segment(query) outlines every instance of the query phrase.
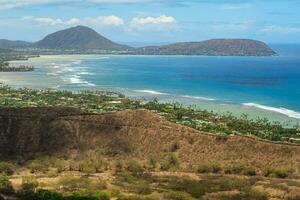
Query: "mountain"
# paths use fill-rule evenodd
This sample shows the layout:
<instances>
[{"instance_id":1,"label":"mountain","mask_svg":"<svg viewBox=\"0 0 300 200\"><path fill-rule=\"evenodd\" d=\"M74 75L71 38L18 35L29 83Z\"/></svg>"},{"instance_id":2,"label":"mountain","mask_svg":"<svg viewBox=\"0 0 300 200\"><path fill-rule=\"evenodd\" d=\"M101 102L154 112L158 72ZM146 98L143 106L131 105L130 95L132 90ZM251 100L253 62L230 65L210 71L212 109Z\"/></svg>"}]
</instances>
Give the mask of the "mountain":
<instances>
[{"instance_id":1,"label":"mountain","mask_svg":"<svg viewBox=\"0 0 300 200\"><path fill-rule=\"evenodd\" d=\"M123 45L118 44L102 36L92 29L84 26L75 27L63 30L50 34L40 41L34 44L34 47L44 49L54 49L65 50L70 49L83 50L87 50L98 49L96 50L123 51L131 48L129 46Z\"/></svg>"},{"instance_id":2,"label":"mountain","mask_svg":"<svg viewBox=\"0 0 300 200\"><path fill-rule=\"evenodd\" d=\"M32 44L30 42L20 41L13 41L4 39L0 39L0 48L3 49L9 49L24 48L28 47Z\"/></svg>"},{"instance_id":3,"label":"mountain","mask_svg":"<svg viewBox=\"0 0 300 200\"><path fill-rule=\"evenodd\" d=\"M200 55L223 56L271 56L277 54L269 46L264 43L260 41L245 39L211 39L213 40L208 40L200 42L189 42L177 43L168 45L160 46L152 46L140 48L137 51L138 54L155 55Z\"/></svg>"},{"instance_id":4,"label":"mountain","mask_svg":"<svg viewBox=\"0 0 300 200\"><path fill-rule=\"evenodd\" d=\"M139 55L200 55L223 56L271 56L277 54L268 45L260 41L247 39L215 39L198 42L186 42L157 46L149 46L138 48L131 47L114 42L102 36L92 29L84 26L77 26L50 34L43 39L35 43L19 41L0 40L0 48L7 49L12 49L16 50L20 49L30 51L34 50L40 53L52 53L56 54L63 53L102 53L124 54Z\"/></svg>"}]
</instances>

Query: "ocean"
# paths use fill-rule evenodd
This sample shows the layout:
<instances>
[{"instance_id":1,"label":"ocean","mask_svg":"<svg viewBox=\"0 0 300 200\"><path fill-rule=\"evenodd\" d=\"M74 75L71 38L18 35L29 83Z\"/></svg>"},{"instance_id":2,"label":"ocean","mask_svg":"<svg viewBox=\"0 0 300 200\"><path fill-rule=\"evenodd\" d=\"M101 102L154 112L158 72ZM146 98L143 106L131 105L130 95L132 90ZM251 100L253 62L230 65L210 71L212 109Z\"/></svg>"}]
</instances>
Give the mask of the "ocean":
<instances>
[{"instance_id":1,"label":"ocean","mask_svg":"<svg viewBox=\"0 0 300 200\"><path fill-rule=\"evenodd\" d=\"M252 118L266 117L273 121L286 122L290 124L300 123L300 45L272 45L273 49L278 52L280 56L268 57L221 57L199 56L139 56L95 55L65 55L43 56L39 58L33 58L28 61L15 61L11 64L25 63L35 66L35 72L17 73L0 73L0 81L14 87L48 88L74 90L108 90L121 92L132 98L143 99L150 99L157 98L162 101L180 102L186 105L191 105L221 113L231 112L236 115L247 114Z\"/></svg>"}]
</instances>

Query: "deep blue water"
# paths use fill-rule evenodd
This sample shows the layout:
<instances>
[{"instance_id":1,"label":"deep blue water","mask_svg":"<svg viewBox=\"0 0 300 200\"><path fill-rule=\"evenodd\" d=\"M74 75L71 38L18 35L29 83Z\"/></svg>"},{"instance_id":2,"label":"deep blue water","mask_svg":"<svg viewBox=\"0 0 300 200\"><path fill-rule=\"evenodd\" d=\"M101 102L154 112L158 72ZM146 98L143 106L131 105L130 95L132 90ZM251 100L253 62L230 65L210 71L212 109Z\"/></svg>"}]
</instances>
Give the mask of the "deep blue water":
<instances>
[{"instance_id":1,"label":"deep blue water","mask_svg":"<svg viewBox=\"0 0 300 200\"><path fill-rule=\"evenodd\" d=\"M300 45L271 45L279 54L279 56L269 57L220 57L198 56L99 56L73 56L63 59L63 57L37 60L36 62L32 60L36 68L35 72L23 74L17 77L14 75L10 79L10 84L14 84L19 86L36 87L55 87L61 89L103 89L120 91L130 96L137 97L144 97L148 96L153 97L184 100L187 99L193 99L193 103L199 103L203 104L203 100L209 100L215 102L209 109L213 108L217 105L242 105L253 108L267 110L300 119ZM2 78L0 73L0 79L8 78L6 73Z\"/></svg>"},{"instance_id":2,"label":"deep blue water","mask_svg":"<svg viewBox=\"0 0 300 200\"><path fill-rule=\"evenodd\" d=\"M112 56L107 59L89 59L85 60L77 66L87 66L89 72L94 73L89 75L82 75L83 79L98 86L109 87L125 88L133 90L148 90L177 95L186 95L211 98L222 101L237 103L249 103L249 102L276 107L282 107L298 111L300 111L300 46L280 45L272 46L281 55L274 57L222 57L168 56Z\"/></svg>"}]
</instances>

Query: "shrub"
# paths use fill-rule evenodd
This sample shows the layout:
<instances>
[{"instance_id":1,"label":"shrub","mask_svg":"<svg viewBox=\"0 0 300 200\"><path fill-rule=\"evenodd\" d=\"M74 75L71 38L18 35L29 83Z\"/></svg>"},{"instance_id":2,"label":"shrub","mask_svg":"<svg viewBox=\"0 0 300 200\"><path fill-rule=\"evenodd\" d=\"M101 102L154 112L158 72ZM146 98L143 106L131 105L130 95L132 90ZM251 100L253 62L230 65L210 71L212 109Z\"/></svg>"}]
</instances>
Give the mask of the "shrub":
<instances>
[{"instance_id":1,"label":"shrub","mask_svg":"<svg viewBox=\"0 0 300 200\"><path fill-rule=\"evenodd\" d=\"M22 180L22 188L23 192L30 191L36 191L37 187L38 189L39 184L35 177L31 176L27 176L29 177L24 177Z\"/></svg>"},{"instance_id":2,"label":"shrub","mask_svg":"<svg viewBox=\"0 0 300 200\"><path fill-rule=\"evenodd\" d=\"M69 197L64 197L64 199L62 200L100 200L96 197L90 196L67 196Z\"/></svg>"},{"instance_id":3,"label":"shrub","mask_svg":"<svg viewBox=\"0 0 300 200\"><path fill-rule=\"evenodd\" d=\"M124 164L121 160L117 160L115 164L115 171L118 172L122 172L124 169Z\"/></svg>"},{"instance_id":4,"label":"shrub","mask_svg":"<svg viewBox=\"0 0 300 200\"><path fill-rule=\"evenodd\" d=\"M175 191L179 191L188 193L193 197L197 198L198 199L204 195L205 195L205 193L209 191L209 185L206 183L201 181L197 181L185 179L181 180L171 179L168 186L171 189Z\"/></svg>"},{"instance_id":5,"label":"shrub","mask_svg":"<svg viewBox=\"0 0 300 200\"><path fill-rule=\"evenodd\" d=\"M3 172L0 176L0 193L6 194L9 195L14 193L14 190L10 181L9 180L8 176L4 173Z\"/></svg>"},{"instance_id":6,"label":"shrub","mask_svg":"<svg viewBox=\"0 0 300 200\"><path fill-rule=\"evenodd\" d=\"M152 193L152 191L150 185L146 183L139 183L136 187L136 193L143 195L148 195Z\"/></svg>"},{"instance_id":7,"label":"shrub","mask_svg":"<svg viewBox=\"0 0 300 200\"><path fill-rule=\"evenodd\" d=\"M94 195L96 197L97 197L98 200L109 200L110 198L107 192L101 191L96 191Z\"/></svg>"},{"instance_id":8,"label":"shrub","mask_svg":"<svg viewBox=\"0 0 300 200\"><path fill-rule=\"evenodd\" d=\"M194 200L194 198L193 198L188 194L183 192L179 192L171 191L173 192L169 192L163 196L166 197L163 199L174 200Z\"/></svg>"},{"instance_id":9,"label":"shrub","mask_svg":"<svg viewBox=\"0 0 300 200\"><path fill-rule=\"evenodd\" d=\"M179 165L179 161L177 156L175 155L177 154L172 153L169 157L169 164L172 166L177 167Z\"/></svg>"},{"instance_id":10,"label":"shrub","mask_svg":"<svg viewBox=\"0 0 300 200\"><path fill-rule=\"evenodd\" d=\"M79 171L87 174L91 174L96 173L96 169L89 163L85 161L81 161L79 165Z\"/></svg>"},{"instance_id":11,"label":"shrub","mask_svg":"<svg viewBox=\"0 0 300 200\"><path fill-rule=\"evenodd\" d=\"M93 196L86 196L78 194L76 194L69 196L64 197L63 195L59 193L46 190L39 190L35 192L31 191L29 191L25 193L20 194L21 199L24 200L109 200L109 197L107 193L103 192L98 193Z\"/></svg>"},{"instance_id":12,"label":"shrub","mask_svg":"<svg viewBox=\"0 0 300 200\"><path fill-rule=\"evenodd\" d=\"M13 175L15 168L15 166L11 163L4 162L0 162L0 173L4 173L8 175Z\"/></svg>"},{"instance_id":13,"label":"shrub","mask_svg":"<svg viewBox=\"0 0 300 200\"><path fill-rule=\"evenodd\" d=\"M28 191L21 194L20 196L22 200L64 200L64 198L61 194L54 192L53 192L46 190L39 190L35 192L31 191Z\"/></svg>"},{"instance_id":14,"label":"shrub","mask_svg":"<svg viewBox=\"0 0 300 200\"><path fill-rule=\"evenodd\" d=\"M265 173L266 178L267 177L280 178L287 178L289 175L289 171L286 169L282 167L275 167L273 168L268 168Z\"/></svg>"},{"instance_id":15,"label":"shrub","mask_svg":"<svg viewBox=\"0 0 300 200\"><path fill-rule=\"evenodd\" d=\"M129 196L120 195L117 199L118 200L159 200L158 198L152 197L145 197L133 195Z\"/></svg>"},{"instance_id":16,"label":"shrub","mask_svg":"<svg viewBox=\"0 0 300 200\"><path fill-rule=\"evenodd\" d=\"M32 160L28 165L29 170L30 168L31 173L42 172L42 173L46 173L48 171L49 167L49 163L48 163L44 160Z\"/></svg>"},{"instance_id":17,"label":"shrub","mask_svg":"<svg viewBox=\"0 0 300 200\"><path fill-rule=\"evenodd\" d=\"M222 196L221 195L220 200L268 200L268 196L265 194L254 190L248 189L241 191L239 194L227 196Z\"/></svg>"},{"instance_id":18,"label":"shrub","mask_svg":"<svg viewBox=\"0 0 300 200\"><path fill-rule=\"evenodd\" d=\"M125 171L121 172L119 175L118 173L120 181L122 182L133 183L136 179L137 178L133 176L132 173L131 173L127 171Z\"/></svg>"},{"instance_id":19,"label":"shrub","mask_svg":"<svg viewBox=\"0 0 300 200\"><path fill-rule=\"evenodd\" d=\"M238 164L234 165L230 165L226 166L224 172L227 174L241 174L247 176L255 176L256 174L256 170L255 168L251 166L246 166L241 164Z\"/></svg>"},{"instance_id":20,"label":"shrub","mask_svg":"<svg viewBox=\"0 0 300 200\"><path fill-rule=\"evenodd\" d=\"M247 167L243 170L243 174L247 176L255 176L256 174L256 169L253 167L247 166L249 167Z\"/></svg>"},{"instance_id":21,"label":"shrub","mask_svg":"<svg viewBox=\"0 0 300 200\"><path fill-rule=\"evenodd\" d=\"M230 165L226 166L224 172L227 174L242 174L243 170L244 172L245 166L243 165L238 164L236 165Z\"/></svg>"},{"instance_id":22,"label":"shrub","mask_svg":"<svg viewBox=\"0 0 300 200\"><path fill-rule=\"evenodd\" d=\"M180 147L179 142L177 141L175 142L171 145L170 150L172 152L176 152Z\"/></svg>"},{"instance_id":23,"label":"shrub","mask_svg":"<svg viewBox=\"0 0 300 200\"><path fill-rule=\"evenodd\" d=\"M98 173L103 172L104 166L105 166L105 162L102 161L104 160L97 159L95 161L94 159L91 163L91 164L97 174Z\"/></svg>"},{"instance_id":24,"label":"shrub","mask_svg":"<svg viewBox=\"0 0 300 200\"><path fill-rule=\"evenodd\" d=\"M194 197L198 199L199 198L203 196L208 190L207 185L203 184L205 183L195 181L191 181L187 184L186 189L186 191Z\"/></svg>"},{"instance_id":25,"label":"shrub","mask_svg":"<svg viewBox=\"0 0 300 200\"><path fill-rule=\"evenodd\" d=\"M218 173L222 170L221 167L215 164L202 164L198 166L197 171L199 173Z\"/></svg>"},{"instance_id":26,"label":"shrub","mask_svg":"<svg viewBox=\"0 0 300 200\"><path fill-rule=\"evenodd\" d=\"M150 167L150 169L155 169L157 165L157 161L154 157L150 157L150 160L149 158L148 163Z\"/></svg>"},{"instance_id":27,"label":"shrub","mask_svg":"<svg viewBox=\"0 0 300 200\"><path fill-rule=\"evenodd\" d=\"M57 159L54 164L54 166L57 170L58 174L59 173L66 171L70 169L70 164L69 162L65 160Z\"/></svg>"},{"instance_id":28,"label":"shrub","mask_svg":"<svg viewBox=\"0 0 300 200\"><path fill-rule=\"evenodd\" d=\"M93 184L95 184L95 188L102 190L107 189L107 183L103 180L99 179Z\"/></svg>"},{"instance_id":29,"label":"shrub","mask_svg":"<svg viewBox=\"0 0 300 200\"><path fill-rule=\"evenodd\" d=\"M64 188L62 189L69 192L73 192L78 190L81 189L91 188L92 187L91 184L92 184L90 179L85 177L79 177L81 178L73 177L61 177L59 181L59 184Z\"/></svg>"},{"instance_id":30,"label":"shrub","mask_svg":"<svg viewBox=\"0 0 300 200\"><path fill-rule=\"evenodd\" d=\"M178 168L179 166L179 162L178 158L175 153L172 153L172 155L171 153L165 162L162 162L161 166L161 170L165 170L166 171L172 168Z\"/></svg>"},{"instance_id":31,"label":"shrub","mask_svg":"<svg viewBox=\"0 0 300 200\"><path fill-rule=\"evenodd\" d=\"M143 167L140 165L140 163L134 160L133 160L129 162L128 162L127 166L127 170L135 175L139 175L143 173L144 171Z\"/></svg>"},{"instance_id":32,"label":"shrub","mask_svg":"<svg viewBox=\"0 0 300 200\"><path fill-rule=\"evenodd\" d=\"M221 178L215 183L214 183L218 188L218 190L225 191L237 189L241 189L245 187L247 184L246 180L244 179L233 179L225 178Z\"/></svg>"}]
</instances>

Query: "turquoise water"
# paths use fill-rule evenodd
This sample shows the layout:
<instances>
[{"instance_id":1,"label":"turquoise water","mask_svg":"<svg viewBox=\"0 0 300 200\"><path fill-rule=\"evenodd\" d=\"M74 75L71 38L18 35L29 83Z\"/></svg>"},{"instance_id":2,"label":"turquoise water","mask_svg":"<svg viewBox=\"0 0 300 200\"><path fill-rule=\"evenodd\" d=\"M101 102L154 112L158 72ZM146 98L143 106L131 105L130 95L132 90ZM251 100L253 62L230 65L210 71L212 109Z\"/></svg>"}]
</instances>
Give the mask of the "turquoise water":
<instances>
[{"instance_id":1,"label":"turquoise water","mask_svg":"<svg viewBox=\"0 0 300 200\"><path fill-rule=\"evenodd\" d=\"M196 56L107 56L96 55L58 56L45 56L28 61L36 67L35 72L14 74L0 73L1 81L17 87L44 87L75 90L82 89L95 89L120 91L133 98L158 98L164 101L179 101L186 104L191 104L221 112L247 113L256 117L267 117L275 120L300 122L300 45L274 45L273 48L281 55L274 57L218 57ZM17 65L20 62L12 62Z\"/></svg>"}]
</instances>

